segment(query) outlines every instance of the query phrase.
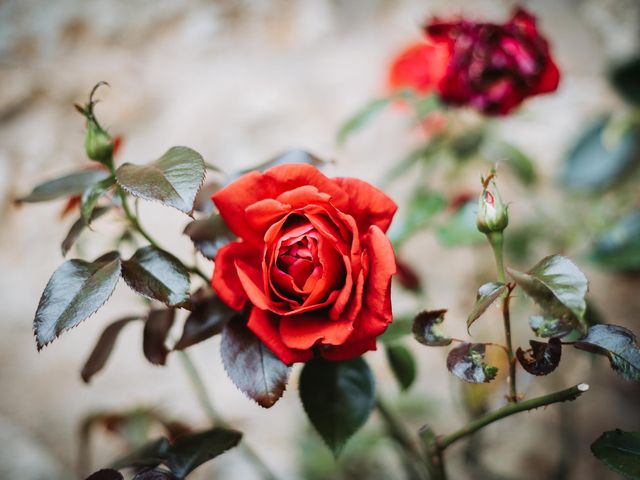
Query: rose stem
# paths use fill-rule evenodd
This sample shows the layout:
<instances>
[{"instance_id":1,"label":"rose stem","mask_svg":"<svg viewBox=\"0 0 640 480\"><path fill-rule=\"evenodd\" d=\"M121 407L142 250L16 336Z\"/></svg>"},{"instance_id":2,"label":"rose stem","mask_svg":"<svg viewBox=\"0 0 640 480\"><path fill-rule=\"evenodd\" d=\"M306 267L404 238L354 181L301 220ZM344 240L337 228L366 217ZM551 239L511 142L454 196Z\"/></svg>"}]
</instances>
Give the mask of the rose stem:
<instances>
[{"instance_id":1,"label":"rose stem","mask_svg":"<svg viewBox=\"0 0 640 480\"><path fill-rule=\"evenodd\" d=\"M446 436L436 437L433 435L421 435L428 457L428 465L436 464L439 468L438 476L434 476L434 480L446 480L446 475L444 471L443 456L444 451L450 446L459 440L474 433L479 430L496 421L520 412L527 411L557 403L574 400L589 389L589 385L582 383L567 389L517 403L512 403L476 419L472 421L460 429ZM425 430L425 432L430 432L430 430Z\"/></svg>"},{"instance_id":2,"label":"rose stem","mask_svg":"<svg viewBox=\"0 0 640 480\"><path fill-rule=\"evenodd\" d=\"M194 392L207 416L212 424L227 428L230 426L214 408L208 394L204 383L192 360L186 351L178 351L179 356L186 372L191 382ZM261 472L263 478L269 480L277 480L276 476L251 447L246 442L240 442L239 447L250 462L254 465L257 470Z\"/></svg>"},{"instance_id":3,"label":"rose stem","mask_svg":"<svg viewBox=\"0 0 640 480\"><path fill-rule=\"evenodd\" d=\"M502 296L502 310L509 367L509 376L508 381L510 390L510 394L508 398L509 402L518 402L518 396L516 382L516 363L512 343L510 315L510 289L507 289ZM503 258L503 241L504 237L502 232L494 232L487 235L495 257L498 281L506 285L506 279Z\"/></svg>"}]
</instances>

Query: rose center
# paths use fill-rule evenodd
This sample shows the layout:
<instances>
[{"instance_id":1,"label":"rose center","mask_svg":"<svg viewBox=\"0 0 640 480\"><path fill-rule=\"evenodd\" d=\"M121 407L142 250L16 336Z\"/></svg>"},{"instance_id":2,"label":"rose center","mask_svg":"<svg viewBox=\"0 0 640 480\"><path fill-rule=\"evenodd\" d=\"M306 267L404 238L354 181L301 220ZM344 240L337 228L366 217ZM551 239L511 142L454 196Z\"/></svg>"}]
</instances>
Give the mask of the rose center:
<instances>
[{"instance_id":1,"label":"rose center","mask_svg":"<svg viewBox=\"0 0 640 480\"><path fill-rule=\"evenodd\" d=\"M323 269L317 260L317 240L307 235L304 235L292 241L282 245L279 250L277 260L277 265L282 271L290 276L293 280L295 285L301 290L305 290L305 285L314 271L318 273L317 269Z\"/></svg>"}]
</instances>

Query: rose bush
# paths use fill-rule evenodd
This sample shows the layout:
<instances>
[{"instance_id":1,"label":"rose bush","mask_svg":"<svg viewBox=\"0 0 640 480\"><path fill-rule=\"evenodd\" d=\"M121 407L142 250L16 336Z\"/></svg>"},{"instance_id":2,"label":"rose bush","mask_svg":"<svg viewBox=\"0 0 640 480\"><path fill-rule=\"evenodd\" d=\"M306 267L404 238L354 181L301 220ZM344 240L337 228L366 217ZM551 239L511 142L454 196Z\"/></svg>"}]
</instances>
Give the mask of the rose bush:
<instances>
[{"instance_id":1,"label":"rose bush","mask_svg":"<svg viewBox=\"0 0 640 480\"><path fill-rule=\"evenodd\" d=\"M535 17L523 9L518 9L509 21L503 24L481 23L464 20L445 21L435 18L424 28L429 40L437 45L447 46L449 53L449 64L439 82L438 91L443 101L455 105L468 105L486 114L501 115L507 114L528 97L556 90L559 82L559 71L550 53L547 40L538 32Z\"/></svg>"},{"instance_id":2,"label":"rose bush","mask_svg":"<svg viewBox=\"0 0 640 480\"><path fill-rule=\"evenodd\" d=\"M313 166L302 164L289 164L274 167L262 173L255 171L244 175L213 195L213 200L226 224L240 238L220 249L216 257L212 285L222 300L235 310L250 309L247 326L286 364L308 361L317 355L330 360L349 359L376 348L376 337L382 333L391 321L390 282L396 270L394 251L385 233L397 208L394 202L382 192L365 182L351 178L328 178Z\"/></svg>"}]
</instances>

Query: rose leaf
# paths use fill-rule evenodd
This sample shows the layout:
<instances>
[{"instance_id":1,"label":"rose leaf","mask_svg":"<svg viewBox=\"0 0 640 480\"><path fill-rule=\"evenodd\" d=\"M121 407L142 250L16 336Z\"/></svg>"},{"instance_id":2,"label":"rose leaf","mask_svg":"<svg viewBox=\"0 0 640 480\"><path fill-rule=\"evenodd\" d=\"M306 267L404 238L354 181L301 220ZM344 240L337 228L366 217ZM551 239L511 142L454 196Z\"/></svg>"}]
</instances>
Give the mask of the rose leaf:
<instances>
[{"instance_id":1,"label":"rose leaf","mask_svg":"<svg viewBox=\"0 0 640 480\"><path fill-rule=\"evenodd\" d=\"M115 181L114 177L111 176L98 182L86 189L82 194L80 206L81 217L87 225L90 225L94 211L100 198L114 185Z\"/></svg>"},{"instance_id":2,"label":"rose leaf","mask_svg":"<svg viewBox=\"0 0 640 480\"><path fill-rule=\"evenodd\" d=\"M146 358L154 365L164 365L169 351L166 346L167 335L173 324L175 313L174 309L164 309L160 310L151 310L145 322L143 333L143 352Z\"/></svg>"},{"instance_id":3,"label":"rose leaf","mask_svg":"<svg viewBox=\"0 0 640 480\"><path fill-rule=\"evenodd\" d=\"M175 350L182 350L222 332L224 327L237 312L231 310L212 290L203 288L197 291L191 298L191 311L184 324L182 335L174 347Z\"/></svg>"},{"instance_id":4,"label":"rose leaf","mask_svg":"<svg viewBox=\"0 0 640 480\"><path fill-rule=\"evenodd\" d=\"M17 199L16 202L25 202L29 203L42 202L64 197L82 194L89 187L109 177L109 173L105 170L101 169L89 169L68 174L45 182L35 187L30 194Z\"/></svg>"},{"instance_id":5,"label":"rose leaf","mask_svg":"<svg viewBox=\"0 0 640 480\"><path fill-rule=\"evenodd\" d=\"M591 452L610 469L619 474L631 479L640 479L640 432L628 432L618 429L605 432L591 445Z\"/></svg>"},{"instance_id":6,"label":"rose leaf","mask_svg":"<svg viewBox=\"0 0 640 480\"><path fill-rule=\"evenodd\" d=\"M375 403L375 384L372 372L363 358L359 357L346 361L338 362L315 359L305 364L300 377L300 397L304 408L312 424L336 457L339 455L349 438L365 424Z\"/></svg>"},{"instance_id":7,"label":"rose leaf","mask_svg":"<svg viewBox=\"0 0 640 480\"><path fill-rule=\"evenodd\" d=\"M34 321L34 329L37 345L39 350L59 336L63 332L76 326L97 311L109 298L114 290L120 275L121 267L121 261L118 252L113 251L100 257L91 263L76 259L65 261L54 273L47 284L39 302Z\"/></svg>"},{"instance_id":8,"label":"rose leaf","mask_svg":"<svg viewBox=\"0 0 640 480\"><path fill-rule=\"evenodd\" d=\"M209 217L204 219L195 220L189 223L184 230L184 234L188 235L192 241L196 249L206 258L213 260L221 247L234 240L237 237L229 230L221 216L218 214L214 214Z\"/></svg>"},{"instance_id":9,"label":"rose leaf","mask_svg":"<svg viewBox=\"0 0 640 480\"><path fill-rule=\"evenodd\" d=\"M452 339L443 335L439 330L439 325L443 322L446 309L440 309L442 310L424 311L421 312L414 318L412 330L415 338L419 343L429 346L444 346L449 345L452 341Z\"/></svg>"},{"instance_id":10,"label":"rose leaf","mask_svg":"<svg viewBox=\"0 0 640 480\"><path fill-rule=\"evenodd\" d=\"M130 259L122 262L122 275L125 281L134 291L148 298L157 300L168 306L178 306L184 304L187 300L189 295L190 277L189 273L181 262L170 253L150 245L138 249Z\"/></svg>"},{"instance_id":11,"label":"rose leaf","mask_svg":"<svg viewBox=\"0 0 640 480\"><path fill-rule=\"evenodd\" d=\"M112 469L102 469L95 472L84 480L125 480L121 473L116 470Z\"/></svg>"},{"instance_id":12,"label":"rose leaf","mask_svg":"<svg viewBox=\"0 0 640 480\"><path fill-rule=\"evenodd\" d=\"M161 438L145 444L124 456L118 459L112 463L111 467L115 469L130 468L140 469L147 468L153 468L164 462L171 447L169 441L165 438Z\"/></svg>"},{"instance_id":13,"label":"rose leaf","mask_svg":"<svg viewBox=\"0 0 640 480\"><path fill-rule=\"evenodd\" d=\"M525 351L520 348L517 349L516 356L525 371L533 375L540 376L547 375L556 369L560 362L562 349L560 340L556 338L551 338L548 343L530 340L531 348Z\"/></svg>"},{"instance_id":14,"label":"rose leaf","mask_svg":"<svg viewBox=\"0 0 640 480\"><path fill-rule=\"evenodd\" d=\"M221 352L223 364L228 375L235 385L246 395L264 408L270 408L279 400L285 390L290 370L253 332L248 329L241 318L237 317L225 325L222 335Z\"/></svg>"},{"instance_id":15,"label":"rose leaf","mask_svg":"<svg viewBox=\"0 0 640 480\"><path fill-rule=\"evenodd\" d=\"M589 328L587 334L576 342L574 346L579 349L608 356L612 369L624 378L631 380L640 380L640 349L637 344L635 335L629 330L623 327L614 325L596 325Z\"/></svg>"},{"instance_id":16,"label":"rose leaf","mask_svg":"<svg viewBox=\"0 0 640 480\"><path fill-rule=\"evenodd\" d=\"M202 184L205 174L205 168L204 161L200 154L186 147L171 147L160 159L145 165L136 165L125 163L116 170L116 180L123 189L132 195L147 200L158 201L164 204L175 208L187 214L191 214L196 195Z\"/></svg>"},{"instance_id":17,"label":"rose leaf","mask_svg":"<svg viewBox=\"0 0 640 480\"><path fill-rule=\"evenodd\" d=\"M470 326L506 291L507 287L501 283L494 282L490 283L487 283L481 286L478 290L476 301L467 319L467 330L469 331Z\"/></svg>"},{"instance_id":18,"label":"rose leaf","mask_svg":"<svg viewBox=\"0 0 640 480\"><path fill-rule=\"evenodd\" d=\"M110 210L111 207L99 207L94 209L91 216L90 222L87 223L82 217L77 220L74 223L67 234L61 245L62 256L64 257L75 243L80 235L86 228L87 224L95 220L103 215Z\"/></svg>"},{"instance_id":19,"label":"rose leaf","mask_svg":"<svg viewBox=\"0 0 640 480\"><path fill-rule=\"evenodd\" d=\"M497 373L498 369L493 366L487 365L484 361L486 346L481 343L465 343L449 351L447 359L447 367L449 371L462 380L471 383L487 383L494 379Z\"/></svg>"},{"instance_id":20,"label":"rose leaf","mask_svg":"<svg viewBox=\"0 0 640 480\"><path fill-rule=\"evenodd\" d=\"M412 352L404 345L400 343L385 344L385 349L388 362L401 389L404 391L408 390L416 379L417 364Z\"/></svg>"}]
</instances>

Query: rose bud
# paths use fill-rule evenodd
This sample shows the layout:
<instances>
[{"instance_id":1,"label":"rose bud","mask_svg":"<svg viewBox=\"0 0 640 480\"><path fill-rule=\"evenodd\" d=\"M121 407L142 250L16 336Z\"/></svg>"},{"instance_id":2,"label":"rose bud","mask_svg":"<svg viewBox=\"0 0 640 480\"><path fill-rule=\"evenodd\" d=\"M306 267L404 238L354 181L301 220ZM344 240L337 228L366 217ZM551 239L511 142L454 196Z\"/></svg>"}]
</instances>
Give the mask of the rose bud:
<instances>
[{"instance_id":1,"label":"rose bud","mask_svg":"<svg viewBox=\"0 0 640 480\"><path fill-rule=\"evenodd\" d=\"M423 28L430 41L448 47L450 60L445 74L439 83L438 90L443 101L451 105L468 106L489 115L506 115L521 103L525 98L557 90L560 76L559 71L550 53L547 40L538 31L535 17L523 9L518 9L509 21L503 24L483 23L460 19L445 21L435 18Z\"/></svg>"},{"instance_id":2,"label":"rose bud","mask_svg":"<svg viewBox=\"0 0 640 480\"><path fill-rule=\"evenodd\" d=\"M508 206L503 203L492 175L484 182L485 186L481 195L480 194L476 224L479 231L486 234L502 232L508 226Z\"/></svg>"},{"instance_id":3,"label":"rose bud","mask_svg":"<svg viewBox=\"0 0 640 480\"><path fill-rule=\"evenodd\" d=\"M87 119L87 127L85 141L85 149L88 157L105 165L109 165L112 159L114 147L111 136L103 129L93 117Z\"/></svg>"},{"instance_id":4,"label":"rose bud","mask_svg":"<svg viewBox=\"0 0 640 480\"><path fill-rule=\"evenodd\" d=\"M396 272L395 254L386 233L396 210L396 204L381 191L366 182L352 178L328 178L313 166L305 164L285 164L270 168L263 173L253 170L212 195L212 199L226 224L238 238L220 249L216 255L212 286L223 302L233 309L249 311L247 326L276 355L286 364L308 361L318 356L335 361L350 359L376 348L376 339L392 321L390 292L391 278Z\"/></svg>"}]
</instances>

